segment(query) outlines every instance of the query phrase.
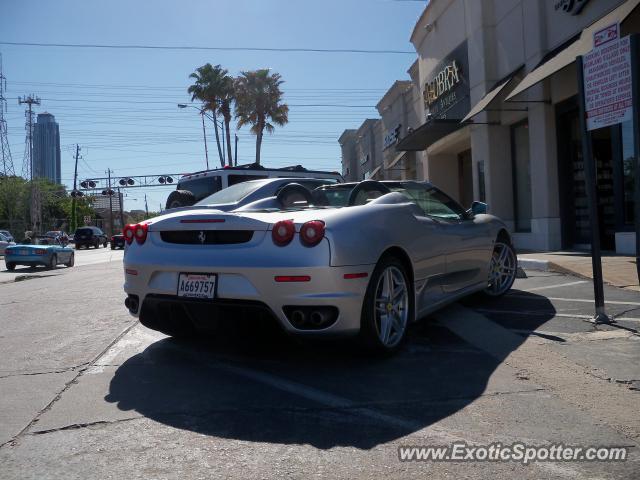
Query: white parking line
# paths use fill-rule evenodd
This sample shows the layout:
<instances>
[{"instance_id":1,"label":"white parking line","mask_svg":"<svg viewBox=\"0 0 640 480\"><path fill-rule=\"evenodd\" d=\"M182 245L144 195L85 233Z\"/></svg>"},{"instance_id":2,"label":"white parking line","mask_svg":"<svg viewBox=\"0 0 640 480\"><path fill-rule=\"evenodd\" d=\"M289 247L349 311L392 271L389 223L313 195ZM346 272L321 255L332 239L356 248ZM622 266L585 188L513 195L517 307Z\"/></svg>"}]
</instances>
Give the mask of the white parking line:
<instances>
[{"instance_id":1,"label":"white parking line","mask_svg":"<svg viewBox=\"0 0 640 480\"><path fill-rule=\"evenodd\" d=\"M530 288L525 291L537 291L541 290L557 288L576 285L588 282L585 279L580 281L568 282L568 283L552 285L539 287Z\"/></svg>"},{"instance_id":2,"label":"white parking line","mask_svg":"<svg viewBox=\"0 0 640 480\"><path fill-rule=\"evenodd\" d=\"M578 299L558 297L532 297L525 295L511 294L507 297L510 298L535 299L544 300L565 301L567 302L594 303L594 299ZM640 302L621 301L617 301L605 300L605 304L617 305L621 305L640 306Z\"/></svg>"},{"instance_id":3,"label":"white parking line","mask_svg":"<svg viewBox=\"0 0 640 480\"><path fill-rule=\"evenodd\" d=\"M591 320L593 319L593 315L577 314L567 314L549 311L545 312L523 311L503 310L481 309L475 309L473 310L480 313L495 314L524 315L527 316L547 316L569 318L573 318ZM613 317L617 321L640 322L640 318L632 317Z\"/></svg>"}]
</instances>

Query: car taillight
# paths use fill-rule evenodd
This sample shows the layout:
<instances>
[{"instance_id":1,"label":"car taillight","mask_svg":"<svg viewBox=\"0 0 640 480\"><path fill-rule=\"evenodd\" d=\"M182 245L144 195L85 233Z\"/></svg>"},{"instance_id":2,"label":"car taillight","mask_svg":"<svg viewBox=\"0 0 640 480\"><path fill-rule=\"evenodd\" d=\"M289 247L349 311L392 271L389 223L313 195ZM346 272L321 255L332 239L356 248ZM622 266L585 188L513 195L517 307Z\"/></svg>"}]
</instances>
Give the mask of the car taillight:
<instances>
[{"instance_id":1,"label":"car taillight","mask_svg":"<svg viewBox=\"0 0 640 480\"><path fill-rule=\"evenodd\" d=\"M4 252L5 257L6 255L10 255L11 253L12 252L8 249L7 248Z\"/></svg>"},{"instance_id":2,"label":"car taillight","mask_svg":"<svg viewBox=\"0 0 640 480\"><path fill-rule=\"evenodd\" d=\"M44 255L46 254L46 250L42 249L36 249L35 252L36 255Z\"/></svg>"},{"instance_id":3,"label":"car taillight","mask_svg":"<svg viewBox=\"0 0 640 480\"><path fill-rule=\"evenodd\" d=\"M325 224L323 221L315 220L314 221L310 221L303 224L300 230L300 238L303 244L304 245L310 247L317 245L324 237L325 231Z\"/></svg>"},{"instance_id":4,"label":"car taillight","mask_svg":"<svg viewBox=\"0 0 640 480\"><path fill-rule=\"evenodd\" d=\"M126 224L123 230L123 234L126 242L129 246L131 244L134 238L134 227L137 225L131 224Z\"/></svg>"},{"instance_id":5,"label":"car taillight","mask_svg":"<svg viewBox=\"0 0 640 480\"><path fill-rule=\"evenodd\" d=\"M146 240L148 231L148 224L144 223L139 223L141 224L136 224L133 231L136 242L140 245L144 244Z\"/></svg>"},{"instance_id":6,"label":"car taillight","mask_svg":"<svg viewBox=\"0 0 640 480\"><path fill-rule=\"evenodd\" d=\"M295 234L295 225L293 220L283 220L277 222L274 226L272 230L272 238L274 243L279 246L284 246L290 243L293 238Z\"/></svg>"}]
</instances>

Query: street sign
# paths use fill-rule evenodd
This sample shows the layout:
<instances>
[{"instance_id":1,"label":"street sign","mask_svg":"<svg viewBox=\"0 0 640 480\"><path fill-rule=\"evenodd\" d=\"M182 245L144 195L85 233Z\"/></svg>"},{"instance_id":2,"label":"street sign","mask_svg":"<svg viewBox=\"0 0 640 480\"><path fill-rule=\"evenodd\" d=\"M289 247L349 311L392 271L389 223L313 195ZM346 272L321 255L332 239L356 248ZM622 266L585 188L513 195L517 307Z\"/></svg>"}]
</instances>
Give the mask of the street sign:
<instances>
[{"instance_id":1,"label":"street sign","mask_svg":"<svg viewBox=\"0 0 640 480\"><path fill-rule=\"evenodd\" d=\"M91 221L91 217L87 215L86 214L83 218L85 226L86 225L88 225Z\"/></svg>"},{"instance_id":2,"label":"street sign","mask_svg":"<svg viewBox=\"0 0 640 480\"><path fill-rule=\"evenodd\" d=\"M583 68L586 122L589 131L632 120L632 94L630 41L629 37L619 38L619 25L613 25L594 33L594 48L583 57Z\"/></svg>"}]
</instances>

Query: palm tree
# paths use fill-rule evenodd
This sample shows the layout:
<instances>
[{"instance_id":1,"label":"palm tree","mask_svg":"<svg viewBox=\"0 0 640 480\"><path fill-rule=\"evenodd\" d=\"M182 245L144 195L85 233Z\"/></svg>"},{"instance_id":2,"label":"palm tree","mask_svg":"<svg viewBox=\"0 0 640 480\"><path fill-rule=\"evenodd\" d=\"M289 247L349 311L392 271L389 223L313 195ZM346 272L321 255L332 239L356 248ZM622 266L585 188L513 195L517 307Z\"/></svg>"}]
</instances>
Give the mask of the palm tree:
<instances>
[{"instance_id":1,"label":"palm tree","mask_svg":"<svg viewBox=\"0 0 640 480\"><path fill-rule=\"evenodd\" d=\"M217 122L217 116L219 112L223 117L226 129L227 156L231 165L230 127L231 115L231 104L233 101L233 79L228 75L228 71L219 65L212 66L208 63L196 69L196 71L189 76L196 81L188 88L188 92L192 97L192 101L197 100L201 101L203 105L203 111L210 111L214 120L214 127L218 151L221 165L225 165L223 152L221 146Z\"/></svg>"},{"instance_id":2,"label":"palm tree","mask_svg":"<svg viewBox=\"0 0 640 480\"><path fill-rule=\"evenodd\" d=\"M235 80L235 116L238 121L237 127L240 128L245 125L251 125L251 132L256 135L256 165L260 164L261 145L264 129L271 134L275 129L274 125L283 126L288 122L288 105L281 103L283 94L279 87L283 81L278 73L271 74L268 68L254 71L245 71Z\"/></svg>"}]
</instances>

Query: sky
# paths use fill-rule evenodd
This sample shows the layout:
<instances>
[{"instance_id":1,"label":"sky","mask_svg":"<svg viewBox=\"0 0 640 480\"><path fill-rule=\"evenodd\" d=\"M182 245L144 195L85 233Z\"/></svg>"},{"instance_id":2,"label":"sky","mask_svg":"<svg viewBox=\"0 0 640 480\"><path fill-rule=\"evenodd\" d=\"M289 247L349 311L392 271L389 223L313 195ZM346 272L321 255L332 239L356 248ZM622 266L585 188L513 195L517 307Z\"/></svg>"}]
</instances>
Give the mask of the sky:
<instances>
[{"instance_id":1,"label":"sky","mask_svg":"<svg viewBox=\"0 0 640 480\"><path fill-rule=\"evenodd\" d=\"M116 179L133 175L155 175L185 173L205 168L201 120L195 108L177 109L177 103L189 103L189 74L204 63L220 64L235 76L241 71L267 67L282 75L285 100L290 106L289 124L264 137L261 163L269 168L300 164L308 168L336 171L341 170L338 138L344 129L358 127L365 118L379 117L375 105L395 80L408 78L407 70L416 57L408 37L427 2L423 0L260 0L112 0L105 2L78 0L4 0L0 14L0 42L75 44L387 50L409 52L400 54L325 53L256 51L113 49L29 46L0 44L6 89L9 143L16 172L21 172L25 140L25 105L18 105L17 97L33 93L42 99L35 112L52 112L60 126L63 183L72 187L75 145L80 144L82 157L78 165L78 179L104 177L108 168ZM126 190L125 209L144 209L145 192L151 212L163 206L171 190L170 186ZM238 163L252 163L255 158L255 138L246 127L239 130ZM219 166L212 123L207 124L209 159L211 166Z\"/></svg>"}]
</instances>

